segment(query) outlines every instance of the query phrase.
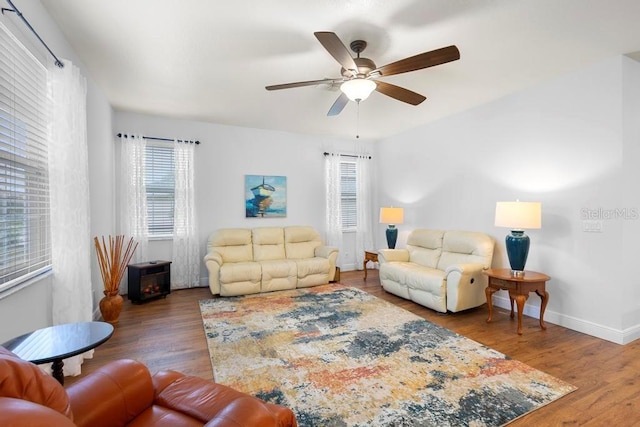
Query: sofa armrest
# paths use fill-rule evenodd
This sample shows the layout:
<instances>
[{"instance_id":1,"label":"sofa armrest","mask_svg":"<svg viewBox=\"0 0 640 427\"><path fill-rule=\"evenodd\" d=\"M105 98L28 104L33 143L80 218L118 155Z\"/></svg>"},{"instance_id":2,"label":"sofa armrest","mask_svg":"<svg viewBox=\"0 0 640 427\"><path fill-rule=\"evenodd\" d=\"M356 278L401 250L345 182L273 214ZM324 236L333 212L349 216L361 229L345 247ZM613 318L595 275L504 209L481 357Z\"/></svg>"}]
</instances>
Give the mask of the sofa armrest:
<instances>
[{"instance_id":1,"label":"sofa armrest","mask_svg":"<svg viewBox=\"0 0 640 427\"><path fill-rule=\"evenodd\" d=\"M378 252L378 260L380 265L386 262L409 262L409 251L406 249L380 249Z\"/></svg>"},{"instance_id":2,"label":"sofa armrest","mask_svg":"<svg viewBox=\"0 0 640 427\"><path fill-rule=\"evenodd\" d=\"M338 255L339 251L337 247L325 246L319 246L315 248L314 256L318 257L327 258L329 261L330 266L329 271L329 282L334 281L336 277L336 267Z\"/></svg>"},{"instance_id":3,"label":"sofa armrest","mask_svg":"<svg viewBox=\"0 0 640 427\"><path fill-rule=\"evenodd\" d=\"M153 404L154 391L150 373L145 365L133 360L123 359L108 364L67 387L67 393L69 398L76 426L106 427L116 425L125 425Z\"/></svg>"},{"instance_id":4,"label":"sofa armrest","mask_svg":"<svg viewBox=\"0 0 640 427\"><path fill-rule=\"evenodd\" d=\"M205 264L209 273L209 286L212 293L214 295L220 294L220 290L219 273L221 267L223 263L222 257L220 253L216 251L209 251L204 258Z\"/></svg>"},{"instance_id":5,"label":"sofa armrest","mask_svg":"<svg viewBox=\"0 0 640 427\"><path fill-rule=\"evenodd\" d=\"M480 263L462 263L449 266L445 271L446 276L447 300L447 311L456 312L479 306L486 302L485 289L487 285L487 277L483 274L484 266Z\"/></svg>"},{"instance_id":6,"label":"sofa armrest","mask_svg":"<svg viewBox=\"0 0 640 427\"><path fill-rule=\"evenodd\" d=\"M255 404L252 396L245 396L235 400L222 411L204 425L207 427L227 427L250 426L297 427L297 421L291 410L287 408L272 404L264 403L271 413L262 410L256 411Z\"/></svg>"},{"instance_id":7,"label":"sofa armrest","mask_svg":"<svg viewBox=\"0 0 640 427\"><path fill-rule=\"evenodd\" d=\"M445 270L445 274L448 275L452 272L457 272L461 274L475 274L480 273L484 270L484 266L479 263L462 263L456 264L450 266Z\"/></svg>"},{"instance_id":8,"label":"sofa armrest","mask_svg":"<svg viewBox=\"0 0 640 427\"><path fill-rule=\"evenodd\" d=\"M252 425L271 426L297 426L295 416L291 410L282 406L267 403L257 398L223 385L197 377L184 375L173 371L162 371L154 375L153 381L156 388L155 404L186 414L210 426Z\"/></svg>"},{"instance_id":9,"label":"sofa armrest","mask_svg":"<svg viewBox=\"0 0 640 427\"><path fill-rule=\"evenodd\" d=\"M329 258L334 254L335 254L337 258L338 251L338 247L323 246L319 246L315 248L315 255L316 257Z\"/></svg>"},{"instance_id":10,"label":"sofa armrest","mask_svg":"<svg viewBox=\"0 0 640 427\"><path fill-rule=\"evenodd\" d=\"M209 252L205 255L204 260L205 262L209 261L213 261L217 263L220 267L223 263L223 260L221 255L219 252L215 251L210 251L212 252Z\"/></svg>"},{"instance_id":11,"label":"sofa armrest","mask_svg":"<svg viewBox=\"0 0 640 427\"><path fill-rule=\"evenodd\" d=\"M186 375L180 372L175 371L171 370L164 370L154 374L152 377L152 381L154 390L154 401L162 391L168 386L177 380L186 376Z\"/></svg>"},{"instance_id":12,"label":"sofa armrest","mask_svg":"<svg viewBox=\"0 0 640 427\"><path fill-rule=\"evenodd\" d=\"M16 398L0 397L0 420L3 426L48 427L54 426L59 427L75 427L75 424L69 418L57 411L46 406L26 400Z\"/></svg>"}]
</instances>

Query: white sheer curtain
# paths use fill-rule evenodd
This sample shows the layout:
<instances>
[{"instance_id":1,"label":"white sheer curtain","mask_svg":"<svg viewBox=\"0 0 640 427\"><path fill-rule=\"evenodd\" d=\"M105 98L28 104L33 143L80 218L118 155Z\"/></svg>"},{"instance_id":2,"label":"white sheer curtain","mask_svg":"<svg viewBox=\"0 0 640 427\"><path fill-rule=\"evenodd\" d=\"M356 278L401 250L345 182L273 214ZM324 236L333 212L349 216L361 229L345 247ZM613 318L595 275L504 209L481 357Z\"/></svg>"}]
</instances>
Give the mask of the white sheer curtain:
<instances>
[{"instance_id":1,"label":"white sheer curtain","mask_svg":"<svg viewBox=\"0 0 640 427\"><path fill-rule=\"evenodd\" d=\"M364 252L374 250L373 244L372 199L372 186L371 161L368 155L359 155L356 160L356 178L357 196L356 201L357 207L357 224L355 244L356 264L360 269L363 267L364 257Z\"/></svg>"},{"instance_id":2,"label":"white sheer curtain","mask_svg":"<svg viewBox=\"0 0 640 427\"><path fill-rule=\"evenodd\" d=\"M326 196L326 245L341 248L342 246L341 204L341 188L340 165L340 155L329 153L325 155L325 174Z\"/></svg>"},{"instance_id":3,"label":"white sheer curtain","mask_svg":"<svg viewBox=\"0 0 640 427\"><path fill-rule=\"evenodd\" d=\"M126 240L132 237L138 245L133 257L131 263L147 261L149 236L148 227L147 204L145 181L145 158L146 140L140 135L123 134L120 138L121 153L120 170L121 187L120 196L120 234L124 235ZM126 274L121 287L122 294L126 279Z\"/></svg>"},{"instance_id":4,"label":"white sheer curtain","mask_svg":"<svg viewBox=\"0 0 640 427\"><path fill-rule=\"evenodd\" d=\"M86 129L86 80L69 60L65 60L63 69L52 64L49 68L49 93L52 105L51 122L49 129L49 159L51 214L52 262L53 267L52 294L52 318L54 324L91 321L93 304L92 297L91 271L92 239L90 233L90 213L87 136ZM64 375L79 375L83 358L92 356L92 351L64 360Z\"/></svg>"},{"instance_id":5,"label":"white sheer curtain","mask_svg":"<svg viewBox=\"0 0 640 427\"><path fill-rule=\"evenodd\" d=\"M176 140L174 144L174 162L175 180L173 251L171 270L171 287L175 289L195 287L199 286L200 276L200 258L197 222L195 212L194 169L194 158L195 144Z\"/></svg>"}]
</instances>

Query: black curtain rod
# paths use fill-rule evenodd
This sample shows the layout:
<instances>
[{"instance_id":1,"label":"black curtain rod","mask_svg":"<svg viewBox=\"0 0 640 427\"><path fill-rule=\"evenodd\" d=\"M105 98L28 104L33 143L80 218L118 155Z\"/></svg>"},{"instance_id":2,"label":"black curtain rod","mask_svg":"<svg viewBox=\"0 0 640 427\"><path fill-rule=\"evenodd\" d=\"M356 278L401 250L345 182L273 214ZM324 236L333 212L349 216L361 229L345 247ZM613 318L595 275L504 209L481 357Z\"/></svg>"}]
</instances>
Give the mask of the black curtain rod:
<instances>
[{"instance_id":1,"label":"black curtain rod","mask_svg":"<svg viewBox=\"0 0 640 427\"><path fill-rule=\"evenodd\" d=\"M360 158L365 158L369 159L373 158L371 156L363 155L357 155L341 154L337 154L341 156L341 157ZM324 156L331 155L335 154L334 153L324 152Z\"/></svg>"},{"instance_id":2,"label":"black curtain rod","mask_svg":"<svg viewBox=\"0 0 640 427\"><path fill-rule=\"evenodd\" d=\"M55 60L55 65L62 69L64 65L57 57L48 46L42 39L35 30L30 24L19 10L14 5L11 0L6 0L8 4L9 4L11 8L3 8L1 9L3 16L5 11L13 12L17 14L25 24L38 39L41 43L48 51L52 55Z\"/></svg>"},{"instance_id":3,"label":"black curtain rod","mask_svg":"<svg viewBox=\"0 0 640 427\"><path fill-rule=\"evenodd\" d=\"M141 137L148 140L152 140L165 141L172 142L175 140L174 139L158 137L143 136ZM196 140L196 141L189 140L185 140L177 139L178 142L181 142L194 143L199 146L200 142L201 141ZM119 137L123 137L128 138L127 134L118 133L117 136Z\"/></svg>"}]
</instances>

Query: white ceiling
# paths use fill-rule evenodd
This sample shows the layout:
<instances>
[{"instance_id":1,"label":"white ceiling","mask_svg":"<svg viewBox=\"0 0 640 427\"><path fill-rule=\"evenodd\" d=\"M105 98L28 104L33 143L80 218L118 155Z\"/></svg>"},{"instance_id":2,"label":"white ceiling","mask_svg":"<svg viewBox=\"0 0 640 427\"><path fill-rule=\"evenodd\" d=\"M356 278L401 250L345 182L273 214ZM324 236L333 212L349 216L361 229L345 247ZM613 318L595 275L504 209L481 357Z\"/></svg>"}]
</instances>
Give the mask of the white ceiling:
<instances>
[{"instance_id":1,"label":"white ceiling","mask_svg":"<svg viewBox=\"0 0 640 427\"><path fill-rule=\"evenodd\" d=\"M116 110L199 120L232 125L354 138L357 125L362 139L379 139L467 109L611 56L640 51L639 0L184 0L41 0ZM314 31L334 31L347 47L352 40L364 39L369 45L363 54L380 66L403 58L453 44L460 48L460 61L382 79L427 96L427 100L417 107L375 93L360 105L358 125L356 104L351 102L337 118L325 115L340 93L326 86L306 87L268 92L264 87L268 85L340 76L340 67L314 37Z\"/></svg>"}]
</instances>

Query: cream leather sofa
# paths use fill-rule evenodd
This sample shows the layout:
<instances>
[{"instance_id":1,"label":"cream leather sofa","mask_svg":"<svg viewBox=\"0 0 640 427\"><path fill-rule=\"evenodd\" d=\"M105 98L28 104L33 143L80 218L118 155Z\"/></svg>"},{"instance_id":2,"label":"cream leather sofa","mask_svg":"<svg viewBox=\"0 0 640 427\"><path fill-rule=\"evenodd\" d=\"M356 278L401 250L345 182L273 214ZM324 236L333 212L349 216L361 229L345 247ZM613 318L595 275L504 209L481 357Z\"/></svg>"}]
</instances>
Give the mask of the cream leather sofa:
<instances>
[{"instance_id":1,"label":"cream leather sofa","mask_svg":"<svg viewBox=\"0 0 640 427\"><path fill-rule=\"evenodd\" d=\"M338 249L324 245L319 234L313 227L303 226L290 226L288 227L264 227L249 229L220 229L211 234L208 243L208 252L204 259L209 273L209 285L213 295L231 296L290 289L326 284L335 278Z\"/></svg>"},{"instance_id":2,"label":"cream leather sofa","mask_svg":"<svg viewBox=\"0 0 640 427\"><path fill-rule=\"evenodd\" d=\"M406 249L383 249L379 251L379 276L383 288L389 292L440 312L455 312L479 306L486 302L485 290L488 280L482 271L491 267L494 248L494 241L491 237L479 232L460 231L447 231L424 229L416 229L408 236Z\"/></svg>"}]
</instances>

